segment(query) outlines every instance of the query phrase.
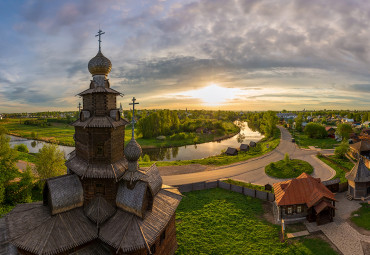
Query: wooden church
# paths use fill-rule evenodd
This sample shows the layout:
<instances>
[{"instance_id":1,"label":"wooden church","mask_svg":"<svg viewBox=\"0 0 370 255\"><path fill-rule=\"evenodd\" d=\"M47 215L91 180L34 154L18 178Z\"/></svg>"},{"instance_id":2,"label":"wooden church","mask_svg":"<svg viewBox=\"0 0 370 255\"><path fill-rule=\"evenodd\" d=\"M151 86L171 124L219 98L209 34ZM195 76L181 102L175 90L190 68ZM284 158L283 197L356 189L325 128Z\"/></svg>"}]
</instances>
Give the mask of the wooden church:
<instances>
[{"instance_id":1,"label":"wooden church","mask_svg":"<svg viewBox=\"0 0 370 255\"><path fill-rule=\"evenodd\" d=\"M175 221L175 212L182 196L176 188L163 185L161 176L155 164L145 170L139 168L138 160L142 152L140 145L134 140L134 116L132 126L132 138L128 144L124 146L125 125L129 123L122 118L116 103L116 97L122 94L110 87L108 76L112 66L111 61L102 54L100 46L101 29L99 32L99 53L87 64L92 77L89 88L79 94L83 99L83 107L78 120L73 123L75 130L74 136L76 148L66 163L68 170L66 175L48 179L45 184L42 202L19 204L13 210L0 220L0 254L38 254L42 255L67 254L81 255L128 254L174 254L177 248ZM137 103L133 100L133 109Z\"/></svg>"}]
</instances>

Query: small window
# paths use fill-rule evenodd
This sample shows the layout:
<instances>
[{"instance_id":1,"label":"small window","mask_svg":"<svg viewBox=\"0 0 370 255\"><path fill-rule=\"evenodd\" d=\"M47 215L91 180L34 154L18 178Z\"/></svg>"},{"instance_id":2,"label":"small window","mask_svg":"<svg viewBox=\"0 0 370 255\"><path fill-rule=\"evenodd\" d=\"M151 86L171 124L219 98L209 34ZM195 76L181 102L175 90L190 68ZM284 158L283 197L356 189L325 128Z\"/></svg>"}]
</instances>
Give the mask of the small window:
<instances>
[{"instance_id":1,"label":"small window","mask_svg":"<svg viewBox=\"0 0 370 255\"><path fill-rule=\"evenodd\" d=\"M161 235L160 238L160 245L163 243L166 237L166 233L165 230L164 230Z\"/></svg>"},{"instance_id":2,"label":"small window","mask_svg":"<svg viewBox=\"0 0 370 255\"><path fill-rule=\"evenodd\" d=\"M302 211L302 206L297 206L296 211L298 212L296 213L301 213Z\"/></svg>"},{"instance_id":3,"label":"small window","mask_svg":"<svg viewBox=\"0 0 370 255\"><path fill-rule=\"evenodd\" d=\"M292 208L290 205L287 209L287 214L292 214Z\"/></svg>"},{"instance_id":4,"label":"small window","mask_svg":"<svg viewBox=\"0 0 370 255\"><path fill-rule=\"evenodd\" d=\"M156 244L153 244L150 248L150 250L151 254L155 254L156 250Z\"/></svg>"},{"instance_id":5,"label":"small window","mask_svg":"<svg viewBox=\"0 0 370 255\"><path fill-rule=\"evenodd\" d=\"M98 182L95 186L96 188L95 192L96 194L100 194L104 195L105 193L105 186L103 184L99 183Z\"/></svg>"},{"instance_id":6,"label":"small window","mask_svg":"<svg viewBox=\"0 0 370 255\"><path fill-rule=\"evenodd\" d=\"M97 156L104 156L104 154L103 145L98 145L97 148Z\"/></svg>"}]
</instances>

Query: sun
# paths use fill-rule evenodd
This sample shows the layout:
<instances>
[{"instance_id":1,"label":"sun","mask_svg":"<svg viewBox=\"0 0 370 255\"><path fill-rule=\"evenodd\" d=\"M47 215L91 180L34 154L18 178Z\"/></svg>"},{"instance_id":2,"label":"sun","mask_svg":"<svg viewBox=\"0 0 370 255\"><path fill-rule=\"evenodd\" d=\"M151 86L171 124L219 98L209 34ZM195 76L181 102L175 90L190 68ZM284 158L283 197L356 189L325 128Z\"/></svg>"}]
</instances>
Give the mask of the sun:
<instances>
[{"instance_id":1,"label":"sun","mask_svg":"<svg viewBox=\"0 0 370 255\"><path fill-rule=\"evenodd\" d=\"M237 93L237 89L231 88L226 88L213 83L210 85L197 90L188 91L184 93L185 95L200 99L206 105L212 106L216 106L221 105L232 99L236 97Z\"/></svg>"}]
</instances>

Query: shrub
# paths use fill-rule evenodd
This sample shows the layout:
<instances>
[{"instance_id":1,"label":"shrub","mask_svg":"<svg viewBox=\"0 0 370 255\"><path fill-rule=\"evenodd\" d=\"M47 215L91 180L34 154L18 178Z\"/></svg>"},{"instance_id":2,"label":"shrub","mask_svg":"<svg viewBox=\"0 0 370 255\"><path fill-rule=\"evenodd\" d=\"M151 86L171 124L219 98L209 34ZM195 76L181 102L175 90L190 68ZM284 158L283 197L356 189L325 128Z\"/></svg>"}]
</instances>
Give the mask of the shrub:
<instances>
[{"instance_id":1,"label":"shrub","mask_svg":"<svg viewBox=\"0 0 370 255\"><path fill-rule=\"evenodd\" d=\"M142 160L142 161L146 162L150 162L150 158L149 155L145 154Z\"/></svg>"},{"instance_id":2,"label":"shrub","mask_svg":"<svg viewBox=\"0 0 370 255\"><path fill-rule=\"evenodd\" d=\"M284 157L284 161L287 165L289 163L290 159L289 154L287 153L285 153Z\"/></svg>"},{"instance_id":3,"label":"shrub","mask_svg":"<svg viewBox=\"0 0 370 255\"><path fill-rule=\"evenodd\" d=\"M324 126L321 125L317 123L308 123L305 128L304 131L305 134L308 135L309 138L317 138L319 139L327 137L327 133Z\"/></svg>"},{"instance_id":4,"label":"shrub","mask_svg":"<svg viewBox=\"0 0 370 255\"><path fill-rule=\"evenodd\" d=\"M28 147L24 144L21 144L17 145L13 148L16 149L18 151L26 153L30 152L29 151Z\"/></svg>"}]
</instances>

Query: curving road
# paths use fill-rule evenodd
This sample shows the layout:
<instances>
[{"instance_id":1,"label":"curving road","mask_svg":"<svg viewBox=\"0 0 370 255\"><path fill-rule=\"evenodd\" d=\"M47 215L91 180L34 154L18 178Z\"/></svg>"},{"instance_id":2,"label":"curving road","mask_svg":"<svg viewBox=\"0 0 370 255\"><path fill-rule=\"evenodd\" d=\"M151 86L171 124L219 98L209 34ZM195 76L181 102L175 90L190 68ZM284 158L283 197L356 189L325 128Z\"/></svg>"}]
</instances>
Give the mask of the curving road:
<instances>
[{"instance_id":1,"label":"curving road","mask_svg":"<svg viewBox=\"0 0 370 255\"><path fill-rule=\"evenodd\" d=\"M316 157L318 150L301 149L294 143L291 142L291 135L285 128L279 127L281 134L281 138L279 146L274 150L260 157L237 163L217 168L214 170L194 173L175 175L164 176L162 177L165 184L170 185L178 185L225 178L232 178L234 179L257 184L264 185L268 183L272 184L273 183L282 181L282 179L278 179L267 176L264 170L265 166L272 162L284 159L285 152L289 154L290 158L299 159L309 162L314 168L313 177L319 177L322 181L330 179L335 175L335 171L317 158ZM319 150L323 154L332 154L333 150Z\"/></svg>"}]
</instances>

